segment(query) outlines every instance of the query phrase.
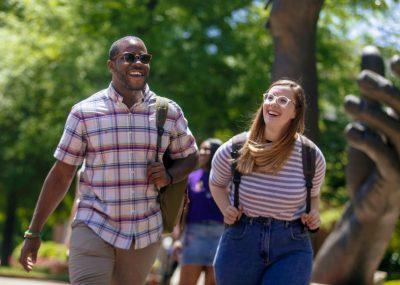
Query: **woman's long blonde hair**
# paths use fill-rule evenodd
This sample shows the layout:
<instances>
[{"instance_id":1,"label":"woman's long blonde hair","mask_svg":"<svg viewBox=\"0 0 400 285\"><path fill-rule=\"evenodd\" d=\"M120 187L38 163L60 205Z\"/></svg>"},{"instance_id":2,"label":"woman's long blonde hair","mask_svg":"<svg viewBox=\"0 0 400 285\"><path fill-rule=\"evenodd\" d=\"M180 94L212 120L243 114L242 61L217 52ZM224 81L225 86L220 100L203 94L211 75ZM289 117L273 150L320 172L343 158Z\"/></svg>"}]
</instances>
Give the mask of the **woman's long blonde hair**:
<instances>
[{"instance_id":1,"label":"woman's long blonde hair","mask_svg":"<svg viewBox=\"0 0 400 285\"><path fill-rule=\"evenodd\" d=\"M276 173L281 169L293 150L296 138L296 134L303 134L304 130L305 115L306 103L304 89L294 81L285 79L274 82L267 91L267 94L272 87L279 86L289 87L293 91L295 100L295 109L296 115L289 125L283 136L277 141L267 145L266 140L264 135L265 131L265 123L263 115L263 102L255 114L249 131L249 135L245 143L240 151L240 155L237 161L237 170L243 174L248 174L254 171L259 170L263 172L269 172Z\"/></svg>"}]
</instances>

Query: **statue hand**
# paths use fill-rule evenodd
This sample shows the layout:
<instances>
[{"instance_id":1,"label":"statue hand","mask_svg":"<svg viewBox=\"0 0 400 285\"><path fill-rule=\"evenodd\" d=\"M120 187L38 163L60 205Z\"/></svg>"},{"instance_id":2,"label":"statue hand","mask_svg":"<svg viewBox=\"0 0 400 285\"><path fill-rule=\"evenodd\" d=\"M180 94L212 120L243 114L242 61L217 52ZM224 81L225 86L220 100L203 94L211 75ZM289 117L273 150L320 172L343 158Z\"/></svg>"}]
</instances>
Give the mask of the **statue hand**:
<instances>
[{"instance_id":1,"label":"statue hand","mask_svg":"<svg viewBox=\"0 0 400 285\"><path fill-rule=\"evenodd\" d=\"M399 191L395 191L400 188L400 122L397 115L400 113L400 91L387 80L381 76L371 71L365 70L361 72L358 80L361 92L367 99L376 101L385 104L390 108L385 111L380 108L375 108L356 97L350 95L345 98L345 106L346 112L356 120L364 123L370 128L368 129L357 123L350 124L347 128L347 138L350 145L366 154L375 164L377 171L377 175L372 175L359 187L362 191L357 195L369 197L368 199L361 199L361 196L355 199L356 203L362 201L362 206L364 210L377 210L377 207L384 207L385 203L381 202L390 199L390 195L395 195L398 202Z\"/></svg>"}]
</instances>

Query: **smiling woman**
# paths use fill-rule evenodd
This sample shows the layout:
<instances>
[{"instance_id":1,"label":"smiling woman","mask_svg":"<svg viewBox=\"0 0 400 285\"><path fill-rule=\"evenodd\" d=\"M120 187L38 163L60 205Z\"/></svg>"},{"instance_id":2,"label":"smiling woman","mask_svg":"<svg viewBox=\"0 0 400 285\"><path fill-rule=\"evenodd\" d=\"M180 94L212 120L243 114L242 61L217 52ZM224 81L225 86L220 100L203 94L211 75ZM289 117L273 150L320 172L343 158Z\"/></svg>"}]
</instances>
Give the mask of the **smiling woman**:
<instances>
[{"instance_id":1,"label":"smiling woman","mask_svg":"<svg viewBox=\"0 0 400 285\"><path fill-rule=\"evenodd\" d=\"M315 174L312 182L310 203L311 211L306 206L307 190L303 170L302 160L305 107L305 95L301 86L291 80L278 80L263 94L263 100L255 116L241 149L236 154L237 136L221 146L213 159L210 177L210 188L213 196L224 217L225 224L229 225L225 230L220 240L214 263L217 284L255 284L309 284L312 265L312 250L308 230L315 230L320 226L319 209L319 191L325 175L325 160L320 150L315 145Z\"/></svg>"}]
</instances>

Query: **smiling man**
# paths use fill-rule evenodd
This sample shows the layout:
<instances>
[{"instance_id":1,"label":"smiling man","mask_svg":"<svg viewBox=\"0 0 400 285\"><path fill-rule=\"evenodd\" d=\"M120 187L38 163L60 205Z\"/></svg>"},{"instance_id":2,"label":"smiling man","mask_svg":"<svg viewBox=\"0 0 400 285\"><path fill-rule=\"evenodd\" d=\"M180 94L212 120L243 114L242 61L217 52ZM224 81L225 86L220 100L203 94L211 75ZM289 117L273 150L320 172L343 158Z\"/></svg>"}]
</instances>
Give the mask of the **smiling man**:
<instances>
[{"instance_id":1,"label":"smiling man","mask_svg":"<svg viewBox=\"0 0 400 285\"><path fill-rule=\"evenodd\" d=\"M144 284L147 275L155 259L160 243L162 231L162 217L157 199L158 189L170 183L183 180L195 168L197 161L197 147L181 109L175 102L169 100L169 108L159 156L159 161L167 149L174 162L170 168L165 169L162 163L155 162L157 137L156 118L156 94L150 90L147 81L149 75L151 58L143 41L137 37L129 36L115 41L110 48L107 66L112 75L112 80L108 88L100 91L75 105L69 114L62 137L54 154L56 161L45 181L29 228L25 233L25 241L21 251L20 262L27 271L31 270L35 262L40 244L40 233L46 220L62 200L72 181L78 166L84 163L84 169L79 182L79 192L78 209L72 227L69 264L71 284L140 284Z\"/></svg>"}]
</instances>

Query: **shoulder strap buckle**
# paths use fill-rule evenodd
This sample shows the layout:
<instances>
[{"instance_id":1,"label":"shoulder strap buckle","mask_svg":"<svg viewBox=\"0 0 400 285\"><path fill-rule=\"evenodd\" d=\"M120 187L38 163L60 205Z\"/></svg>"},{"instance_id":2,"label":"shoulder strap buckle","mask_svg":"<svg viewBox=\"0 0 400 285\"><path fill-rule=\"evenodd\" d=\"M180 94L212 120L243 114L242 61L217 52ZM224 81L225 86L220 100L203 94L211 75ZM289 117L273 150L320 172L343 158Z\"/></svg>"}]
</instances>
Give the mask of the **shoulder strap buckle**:
<instances>
[{"instance_id":1,"label":"shoulder strap buckle","mask_svg":"<svg viewBox=\"0 0 400 285\"><path fill-rule=\"evenodd\" d=\"M159 160L158 156L161 146L161 140L165 130L164 129L164 125L167 118L168 108L168 99L158 96L156 98L156 116L157 136L156 154L155 161L158 162Z\"/></svg>"}]
</instances>

